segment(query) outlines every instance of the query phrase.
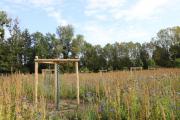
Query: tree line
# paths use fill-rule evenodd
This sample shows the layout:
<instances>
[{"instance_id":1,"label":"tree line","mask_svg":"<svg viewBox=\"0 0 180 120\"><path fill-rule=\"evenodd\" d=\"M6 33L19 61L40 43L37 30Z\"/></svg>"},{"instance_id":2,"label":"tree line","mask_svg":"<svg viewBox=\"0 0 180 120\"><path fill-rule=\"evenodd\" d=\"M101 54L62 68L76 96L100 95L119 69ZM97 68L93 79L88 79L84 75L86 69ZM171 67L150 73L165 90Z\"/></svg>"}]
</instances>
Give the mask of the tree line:
<instances>
[{"instance_id":1,"label":"tree line","mask_svg":"<svg viewBox=\"0 0 180 120\"><path fill-rule=\"evenodd\" d=\"M108 43L103 47L100 45L93 45L89 43L85 40L84 36L79 34L77 35L74 34L74 29L72 25L60 26L56 27L56 34L52 33L43 34L40 32L30 33L28 29L22 30L19 25L18 19L13 19L8 16L5 11L0 11L0 73L5 72L15 72L17 71L34 73L34 60L35 56L39 56L39 58L73 58L80 57L80 71L91 71L96 72L103 69L110 70L116 70L129 69L129 67L137 67L142 66L145 70L149 67L161 66L162 67L180 67L180 28L179 26L162 29L158 32L156 36L152 38L151 42L142 43L144 44L129 42L125 42L119 43L117 42L113 44ZM61 65L63 72L71 72L74 70L72 62L67 64ZM39 69L46 68L50 68L54 66L41 64Z\"/></svg>"}]
</instances>

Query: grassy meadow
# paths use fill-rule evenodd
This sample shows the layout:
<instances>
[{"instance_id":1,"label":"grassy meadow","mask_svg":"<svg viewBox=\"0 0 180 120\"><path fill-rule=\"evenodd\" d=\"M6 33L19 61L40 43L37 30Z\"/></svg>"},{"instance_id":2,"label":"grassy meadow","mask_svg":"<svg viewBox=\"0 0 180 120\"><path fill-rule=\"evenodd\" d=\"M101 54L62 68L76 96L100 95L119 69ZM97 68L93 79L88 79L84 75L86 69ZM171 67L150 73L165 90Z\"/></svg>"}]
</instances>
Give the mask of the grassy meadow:
<instances>
[{"instance_id":1,"label":"grassy meadow","mask_svg":"<svg viewBox=\"0 0 180 120\"><path fill-rule=\"evenodd\" d=\"M60 82L60 110L58 111L55 110L54 101L54 78L53 74L47 73L45 76L39 75L38 98L38 106L36 111L34 102L34 74L21 74L19 73L11 75L0 75L0 120L45 120L43 119L56 120L62 119L65 120L176 120L180 119L180 69L159 69L157 70L147 70L130 72L128 71L119 71L103 73L80 73L80 104L78 107L76 104L76 74L61 74L60 77L61 81Z\"/></svg>"}]
</instances>

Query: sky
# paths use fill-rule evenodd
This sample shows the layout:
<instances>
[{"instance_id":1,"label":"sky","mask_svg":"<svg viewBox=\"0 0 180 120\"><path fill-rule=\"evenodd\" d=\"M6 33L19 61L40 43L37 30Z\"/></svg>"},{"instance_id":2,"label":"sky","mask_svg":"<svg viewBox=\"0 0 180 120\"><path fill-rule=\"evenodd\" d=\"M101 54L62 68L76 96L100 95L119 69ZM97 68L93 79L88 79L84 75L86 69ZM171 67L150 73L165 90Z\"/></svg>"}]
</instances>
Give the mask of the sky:
<instances>
[{"instance_id":1,"label":"sky","mask_svg":"<svg viewBox=\"0 0 180 120\"><path fill-rule=\"evenodd\" d=\"M18 17L19 22L22 29L28 28L31 33L39 31L45 34L49 32L52 33L56 33L57 26L70 24L73 25L75 34L80 34L84 35L86 41L94 45L99 44L103 46L108 43L123 42L130 42L128 41L138 42L142 43L150 41L152 37L155 37L157 32L161 29L168 28L166 27L180 26L180 0L0 0L0 10L6 11L10 17L14 18Z\"/></svg>"}]
</instances>

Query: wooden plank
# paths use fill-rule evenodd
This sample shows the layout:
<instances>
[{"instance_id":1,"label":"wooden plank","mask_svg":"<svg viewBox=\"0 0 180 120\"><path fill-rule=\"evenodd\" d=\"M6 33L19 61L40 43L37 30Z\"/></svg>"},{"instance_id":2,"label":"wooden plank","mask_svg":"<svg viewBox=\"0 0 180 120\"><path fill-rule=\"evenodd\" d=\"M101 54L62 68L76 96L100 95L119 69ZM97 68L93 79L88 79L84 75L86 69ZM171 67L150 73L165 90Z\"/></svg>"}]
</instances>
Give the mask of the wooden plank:
<instances>
[{"instance_id":1,"label":"wooden plank","mask_svg":"<svg viewBox=\"0 0 180 120\"><path fill-rule=\"evenodd\" d=\"M76 70L77 84L76 82L77 86L77 104L79 105L80 102L79 97L79 75L78 66L78 62L75 62Z\"/></svg>"},{"instance_id":2,"label":"wooden plank","mask_svg":"<svg viewBox=\"0 0 180 120\"><path fill-rule=\"evenodd\" d=\"M37 96L38 90L38 62L35 62L35 105L37 109L38 98L37 100L38 94ZM36 56L36 59L38 59L38 56Z\"/></svg>"},{"instance_id":3,"label":"wooden plank","mask_svg":"<svg viewBox=\"0 0 180 120\"><path fill-rule=\"evenodd\" d=\"M56 110L59 110L59 99L58 94L59 96L59 92L58 88L59 90L58 81L58 77L57 64L54 65L55 77L55 100Z\"/></svg>"},{"instance_id":4,"label":"wooden plank","mask_svg":"<svg viewBox=\"0 0 180 120\"><path fill-rule=\"evenodd\" d=\"M107 70L99 70L99 72L107 72Z\"/></svg>"},{"instance_id":5,"label":"wooden plank","mask_svg":"<svg viewBox=\"0 0 180 120\"><path fill-rule=\"evenodd\" d=\"M42 69L42 72L54 72L54 69Z\"/></svg>"},{"instance_id":6,"label":"wooden plank","mask_svg":"<svg viewBox=\"0 0 180 120\"><path fill-rule=\"evenodd\" d=\"M48 63L46 64L53 63L51 64L55 63L59 63L70 62L77 62L81 60L79 59L35 59L35 62L44 63Z\"/></svg>"},{"instance_id":7,"label":"wooden plank","mask_svg":"<svg viewBox=\"0 0 180 120\"><path fill-rule=\"evenodd\" d=\"M130 67L131 72L133 70L142 70L142 67Z\"/></svg>"},{"instance_id":8,"label":"wooden plank","mask_svg":"<svg viewBox=\"0 0 180 120\"><path fill-rule=\"evenodd\" d=\"M55 62L47 62L39 61L41 62L36 61L39 63L48 64L55 64Z\"/></svg>"}]
</instances>

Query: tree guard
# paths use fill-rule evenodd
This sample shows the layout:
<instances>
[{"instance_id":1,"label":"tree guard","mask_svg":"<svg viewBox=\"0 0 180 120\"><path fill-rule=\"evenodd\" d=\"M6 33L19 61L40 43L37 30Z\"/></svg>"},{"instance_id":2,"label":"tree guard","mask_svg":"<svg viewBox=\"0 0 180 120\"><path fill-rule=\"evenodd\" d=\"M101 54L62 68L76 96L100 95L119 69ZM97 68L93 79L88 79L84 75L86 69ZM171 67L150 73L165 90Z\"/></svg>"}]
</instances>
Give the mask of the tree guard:
<instances>
[{"instance_id":1,"label":"tree guard","mask_svg":"<svg viewBox=\"0 0 180 120\"><path fill-rule=\"evenodd\" d=\"M54 68L55 82L54 80L55 84L55 101L56 109L60 108L59 107L59 91L58 76L59 74L57 73L61 70L60 69L58 64L61 64L69 62L73 62L75 63L76 71L76 77L77 81L76 82L77 94L76 99L77 97L77 104L79 105L80 102L79 97L79 76L78 65L79 59L38 59L38 56L36 56L35 59L35 105L37 109L38 98L37 100L37 98L38 94L37 96L38 90L38 64L54 64Z\"/></svg>"}]
</instances>

